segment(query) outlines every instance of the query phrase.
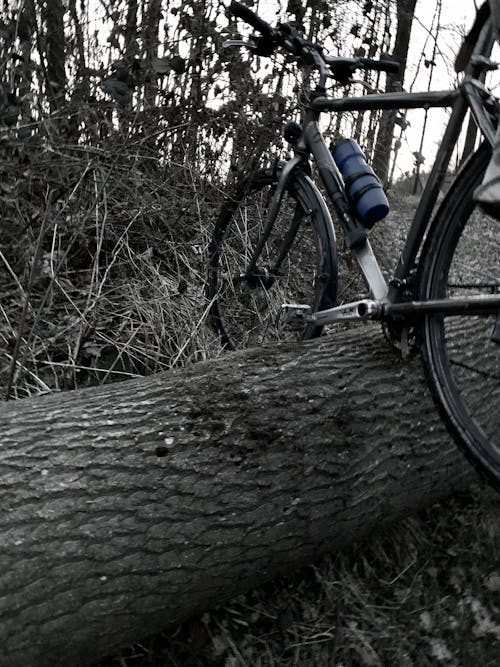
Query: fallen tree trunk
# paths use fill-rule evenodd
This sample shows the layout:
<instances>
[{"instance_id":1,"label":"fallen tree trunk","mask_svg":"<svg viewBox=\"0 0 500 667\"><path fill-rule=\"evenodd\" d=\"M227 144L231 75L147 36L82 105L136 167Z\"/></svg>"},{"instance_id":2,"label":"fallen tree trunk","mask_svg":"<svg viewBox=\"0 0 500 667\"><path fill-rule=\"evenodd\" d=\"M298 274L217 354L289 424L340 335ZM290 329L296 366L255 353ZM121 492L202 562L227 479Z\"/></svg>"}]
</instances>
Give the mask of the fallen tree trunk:
<instances>
[{"instance_id":1,"label":"fallen tree trunk","mask_svg":"<svg viewBox=\"0 0 500 667\"><path fill-rule=\"evenodd\" d=\"M444 431L425 386L419 360L403 362L384 344L377 327L359 342L359 328L298 346L270 347L231 355L184 370L133 381L9 404L1 409L0 488L1 515L0 664L4 666L82 665L142 637L349 542L448 493L473 474Z\"/></svg>"}]
</instances>

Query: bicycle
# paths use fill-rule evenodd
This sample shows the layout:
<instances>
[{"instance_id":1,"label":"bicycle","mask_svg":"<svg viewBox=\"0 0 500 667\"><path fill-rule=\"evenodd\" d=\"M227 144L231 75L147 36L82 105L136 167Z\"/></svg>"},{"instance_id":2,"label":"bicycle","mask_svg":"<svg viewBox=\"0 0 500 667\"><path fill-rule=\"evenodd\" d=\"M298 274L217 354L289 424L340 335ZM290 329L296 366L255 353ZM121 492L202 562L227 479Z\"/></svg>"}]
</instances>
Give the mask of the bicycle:
<instances>
[{"instance_id":1,"label":"bicycle","mask_svg":"<svg viewBox=\"0 0 500 667\"><path fill-rule=\"evenodd\" d=\"M426 377L443 419L468 457L500 490L500 224L474 207L472 194L482 177L490 157L498 114L498 102L484 84L485 72L496 67L489 59L493 36L486 11L479 12L472 32L475 42L461 84L454 90L418 93L395 92L336 98L327 97L326 84L330 77L345 84L357 69L395 71L395 61L329 56L289 24L280 24L274 28L243 5L232 2L230 12L250 25L260 35L248 41L230 39L226 47L246 47L260 55L270 55L280 47L318 72L317 83L304 107L302 123L288 122L283 133L295 152L289 160L277 162L245 178L223 206L210 244L207 288L211 323L228 349L291 338L289 320L303 340L320 335L325 324L379 319L395 339L404 331L416 332L416 344L422 356ZM450 118L392 278L387 284L370 244L368 233L373 221L362 218L348 177L345 181L319 128L320 113L333 112L420 108L451 107ZM314 159L324 188L344 232L350 252L357 261L368 290L368 297L338 306L336 236L329 210L311 175L310 159ZM483 137L481 144L460 169L439 207L436 201L469 108Z\"/></svg>"}]
</instances>

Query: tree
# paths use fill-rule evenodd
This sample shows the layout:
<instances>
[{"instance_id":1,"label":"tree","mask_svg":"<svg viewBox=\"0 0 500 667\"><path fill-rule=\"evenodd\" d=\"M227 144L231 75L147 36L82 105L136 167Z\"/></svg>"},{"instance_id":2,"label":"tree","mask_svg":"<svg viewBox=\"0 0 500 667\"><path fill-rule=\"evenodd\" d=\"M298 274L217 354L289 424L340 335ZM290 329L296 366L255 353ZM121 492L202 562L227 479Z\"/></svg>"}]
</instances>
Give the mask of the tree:
<instances>
[{"instance_id":1,"label":"tree","mask_svg":"<svg viewBox=\"0 0 500 667\"><path fill-rule=\"evenodd\" d=\"M396 73L388 73L386 81L386 92L401 90L405 72L412 24L415 10L416 0L397 0L397 29L394 48L391 57L400 64L400 71ZM373 159L374 169L383 183L387 184L389 166L395 122L397 114L397 110L386 110L381 115Z\"/></svg>"},{"instance_id":2,"label":"tree","mask_svg":"<svg viewBox=\"0 0 500 667\"><path fill-rule=\"evenodd\" d=\"M65 9L61 0L47 0L42 6L42 11L46 26L46 56L47 60L46 69L46 78L47 96L49 100L51 112L58 110L64 104L66 83L65 64L66 60L65 53L65 42L64 19Z\"/></svg>"},{"instance_id":3,"label":"tree","mask_svg":"<svg viewBox=\"0 0 500 667\"><path fill-rule=\"evenodd\" d=\"M369 326L362 340L357 328L302 345L270 346L228 356L184 370L107 386L11 403L0 411L1 530L0 661L3 667L85 664L125 644L161 628L352 541L451 492L473 474L447 436L425 389L419 360L399 361Z\"/></svg>"},{"instance_id":4,"label":"tree","mask_svg":"<svg viewBox=\"0 0 500 667\"><path fill-rule=\"evenodd\" d=\"M255 60L245 52L229 52L221 46L227 37L251 33L242 21L231 20L221 0L141 0L123 0L90 4L84 0L28 0L0 9L0 82L9 82L11 99L5 112L0 95L0 123L5 120L14 131L21 122L23 140L40 130L43 135L60 131L78 141L100 146L108 137L134 135L141 141L150 138L161 159L199 163L210 172L227 172L227 164L240 170L261 145L267 146L263 127L278 145L283 123L297 110L297 86L302 78L281 52L276 58ZM389 48L394 0L378 3L347 0L337 3L315 0L305 3L270 3L269 20L294 19L304 26L305 33L332 53L363 53L375 58ZM374 126L373 114L369 128L363 128L363 114L354 119L347 115L342 121L342 132L356 135L371 149ZM366 72L363 76L366 85L378 87L378 75ZM362 94L363 87L353 82L351 93ZM237 146L238 157L230 156L230 147Z\"/></svg>"}]
</instances>

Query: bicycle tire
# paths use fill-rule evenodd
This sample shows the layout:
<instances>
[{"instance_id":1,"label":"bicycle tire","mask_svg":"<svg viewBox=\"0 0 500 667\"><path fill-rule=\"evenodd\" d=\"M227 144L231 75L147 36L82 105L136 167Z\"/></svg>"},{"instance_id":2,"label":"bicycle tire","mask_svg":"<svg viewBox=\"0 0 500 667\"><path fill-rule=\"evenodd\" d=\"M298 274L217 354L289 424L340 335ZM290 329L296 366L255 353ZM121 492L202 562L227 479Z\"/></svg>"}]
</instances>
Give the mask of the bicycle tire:
<instances>
[{"instance_id":1,"label":"bicycle tire","mask_svg":"<svg viewBox=\"0 0 500 667\"><path fill-rule=\"evenodd\" d=\"M243 180L236 189L236 194L225 201L215 226L212 240L209 247L209 265L207 287L207 296L210 302L209 317L225 348L233 350L258 345L268 341L284 341L313 338L320 335L322 327L309 324L292 326L286 321L281 308L284 303L298 303L310 306L312 312L334 306L336 301L337 281L337 263L335 234L331 218L323 198L310 178L304 173L293 174L288 183L275 224L258 260L259 269L263 276L273 268L283 240L294 219L300 221L297 232L281 266L279 274L270 278L245 278L247 264L265 222L267 210L279 176L279 167L260 171Z\"/></svg>"},{"instance_id":2,"label":"bicycle tire","mask_svg":"<svg viewBox=\"0 0 500 667\"><path fill-rule=\"evenodd\" d=\"M469 459L500 490L500 344L493 339L498 315L482 316L453 317L429 316L423 319L421 330L421 349L425 370L433 394L444 420ZM420 298L424 300L463 295L500 293L500 223L482 212L473 201L473 190L480 184L491 154L491 147L485 143L467 161L436 214L423 250L419 274Z\"/></svg>"}]
</instances>

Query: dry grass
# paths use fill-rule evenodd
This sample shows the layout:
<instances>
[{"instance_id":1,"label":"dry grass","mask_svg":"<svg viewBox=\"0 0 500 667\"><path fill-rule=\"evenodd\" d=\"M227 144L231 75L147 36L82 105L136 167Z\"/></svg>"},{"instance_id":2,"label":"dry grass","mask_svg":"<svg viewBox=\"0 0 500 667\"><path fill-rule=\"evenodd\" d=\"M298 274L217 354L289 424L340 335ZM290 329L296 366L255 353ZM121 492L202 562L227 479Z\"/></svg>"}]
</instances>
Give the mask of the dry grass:
<instances>
[{"instance_id":1,"label":"dry grass","mask_svg":"<svg viewBox=\"0 0 500 667\"><path fill-rule=\"evenodd\" d=\"M0 215L0 399L16 399L53 391L60 391L145 375L211 357L221 353L220 341L205 324L207 304L205 294L207 247L223 194L214 175L201 176L188 165L167 162L145 141L126 137L99 147L85 147L32 138L27 142L0 142ZM343 251L340 238L340 300L359 298L364 290L360 277ZM397 213L392 219L390 239L402 237L405 230ZM307 297L291 293L285 300L302 301Z\"/></svg>"},{"instance_id":2,"label":"dry grass","mask_svg":"<svg viewBox=\"0 0 500 667\"><path fill-rule=\"evenodd\" d=\"M0 312L0 382L4 389L3 398L21 398L43 392L64 390L156 372L218 354L221 345L204 324L206 306L204 294L206 248L212 222L203 211L215 210L213 199L220 198L216 187L179 165L166 165L144 150L139 155L134 146L121 146L119 151L58 147L57 152L40 144L30 158L12 150L9 163L3 167L8 176L0 194L2 221L0 232L0 290L2 306Z\"/></svg>"}]
</instances>

